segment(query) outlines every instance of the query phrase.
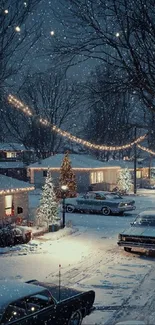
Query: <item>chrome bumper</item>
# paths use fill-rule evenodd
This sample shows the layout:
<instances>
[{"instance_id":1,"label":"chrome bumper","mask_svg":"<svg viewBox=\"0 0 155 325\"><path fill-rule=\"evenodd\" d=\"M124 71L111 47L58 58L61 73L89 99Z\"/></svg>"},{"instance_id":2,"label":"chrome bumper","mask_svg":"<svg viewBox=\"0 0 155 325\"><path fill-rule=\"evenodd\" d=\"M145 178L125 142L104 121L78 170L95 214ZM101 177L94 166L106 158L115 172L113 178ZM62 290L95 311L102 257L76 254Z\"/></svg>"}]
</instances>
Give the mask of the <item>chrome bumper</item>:
<instances>
[{"instance_id":1,"label":"chrome bumper","mask_svg":"<svg viewBox=\"0 0 155 325\"><path fill-rule=\"evenodd\" d=\"M112 209L111 209L113 213L116 213L128 211L132 211L136 209L136 206L123 206L121 207L116 208Z\"/></svg>"},{"instance_id":2,"label":"chrome bumper","mask_svg":"<svg viewBox=\"0 0 155 325\"><path fill-rule=\"evenodd\" d=\"M117 244L122 247L128 247L132 248L137 247L147 249L155 250L155 244L149 244L141 242L140 243L136 242L119 241L118 241Z\"/></svg>"}]
</instances>

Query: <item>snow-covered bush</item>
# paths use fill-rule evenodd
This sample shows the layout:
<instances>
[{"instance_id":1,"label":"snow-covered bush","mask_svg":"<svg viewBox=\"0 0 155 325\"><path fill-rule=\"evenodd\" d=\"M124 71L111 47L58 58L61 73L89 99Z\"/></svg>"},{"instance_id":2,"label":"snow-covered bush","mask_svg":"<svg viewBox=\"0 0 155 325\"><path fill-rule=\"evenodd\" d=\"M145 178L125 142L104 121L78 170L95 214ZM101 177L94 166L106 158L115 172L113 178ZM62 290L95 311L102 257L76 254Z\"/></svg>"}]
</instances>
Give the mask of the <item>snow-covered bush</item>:
<instances>
[{"instance_id":1,"label":"snow-covered bush","mask_svg":"<svg viewBox=\"0 0 155 325\"><path fill-rule=\"evenodd\" d=\"M131 174L128 168L124 168L126 169L121 169L119 172L117 180L117 184L118 190L123 191L126 193L129 192L132 186L132 181Z\"/></svg>"}]
</instances>

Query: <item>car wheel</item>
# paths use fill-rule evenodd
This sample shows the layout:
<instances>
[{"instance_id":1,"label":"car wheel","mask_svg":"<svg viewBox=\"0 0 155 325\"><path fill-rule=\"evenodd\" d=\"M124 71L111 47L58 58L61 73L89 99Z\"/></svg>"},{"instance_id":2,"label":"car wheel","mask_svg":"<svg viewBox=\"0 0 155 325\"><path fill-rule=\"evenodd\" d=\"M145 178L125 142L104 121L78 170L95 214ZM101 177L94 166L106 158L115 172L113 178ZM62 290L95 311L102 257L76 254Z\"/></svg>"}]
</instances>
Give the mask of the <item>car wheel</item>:
<instances>
[{"instance_id":1,"label":"car wheel","mask_svg":"<svg viewBox=\"0 0 155 325\"><path fill-rule=\"evenodd\" d=\"M72 213L74 212L75 208L73 205L67 205L66 207L66 211Z\"/></svg>"},{"instance_id":2,"label":"car wheel","mask_svg":"<svg viewBox=\"0 0 155 325\"><path fill-rule=\"evenodd\" d=\"M78 311L73 312L69 320L68 325L81 325L82 323L82 317L83 319L82 314L80 310L76 310Z\"/></svg>"},{"instance_id":3,"label":"car wheel","mask_svg":"<svg viewBox=\"0 0 155 325\"><path fill-rule=\"evenodd\" d=\"M124 247L124 251L129 252L131 252L131 248L127 247Z\"/></svg>"},{"instance_id":4,"label":"car wheel","mask_svg":"<svg viewBox=\"0 0 155 325\"><path fill-rule=\"evenodd\" d=\"M111 211L109 207L103 207L102 210L102 214L105 215L110 215L111 213Z\"/></svg>"}]
</instances>

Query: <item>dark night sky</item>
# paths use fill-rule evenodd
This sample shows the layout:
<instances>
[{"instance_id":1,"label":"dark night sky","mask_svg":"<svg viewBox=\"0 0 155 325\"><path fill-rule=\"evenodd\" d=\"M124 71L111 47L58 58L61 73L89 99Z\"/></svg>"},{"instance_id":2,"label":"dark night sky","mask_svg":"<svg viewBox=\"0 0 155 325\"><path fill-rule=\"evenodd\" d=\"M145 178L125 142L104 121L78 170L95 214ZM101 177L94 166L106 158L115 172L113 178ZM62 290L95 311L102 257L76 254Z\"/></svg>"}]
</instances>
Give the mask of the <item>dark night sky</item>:
<instances>
[{"instance_id":1,"label":"dark night sky","mask_svg":"<svg viewBox=\"0 0 155 325\"><path fill-rule=\"evenodd\" d=\"M13 77L13 83L18 85L22 83L23 77L26 71L43 71L47 69L51 68L52 64L53 64L52 60L52 56L46 54L46 48L50 49L51 45L51 37L55 37L55 35L65 37L65 31L61 23L56 20L53 14L52 10L52 6L58 6L58 0L52 0L50 1L46 0L42 0L40 4L39 4L37 8L31 16L29 20L28 25L30 25L36 21L43 21L42 30L42 36L35 45L26 56L21 69L19 73L21 78ZM83 63L79 64L73 68L70 69L68 73L71 78L76 79L81 81L86 79L89 75L91 70L97 63L97 61L89 59ZM54 31L54 36L51 36L51 31ZM21 33L22 31L22 25L21 27ZM20 38L20 33L19 36Z\"/></svg>"}]
</instances>

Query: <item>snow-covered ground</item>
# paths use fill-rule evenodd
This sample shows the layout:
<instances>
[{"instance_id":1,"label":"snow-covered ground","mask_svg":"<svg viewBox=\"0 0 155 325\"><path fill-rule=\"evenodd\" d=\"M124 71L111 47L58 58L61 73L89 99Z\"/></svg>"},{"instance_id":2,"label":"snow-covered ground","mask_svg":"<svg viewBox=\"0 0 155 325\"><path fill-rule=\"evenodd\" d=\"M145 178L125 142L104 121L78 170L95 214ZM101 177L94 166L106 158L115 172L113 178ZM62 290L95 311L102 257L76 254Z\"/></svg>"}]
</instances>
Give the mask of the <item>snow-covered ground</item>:
<instances>
[{"instance_id":1,"label":"snow-covered ground","mask_svg":"<svg viewBox=\"0 0 155 325\"><path fill-rule=\"evenodd\" d=\"M95 305L96 309L93 314L87 317L83 321L83 325L113 325L118 321L130 319L144 320L146 324L155 324L155 288L154 284L155 274L155 258L138 253L131 254L124 252L122 248L117 247L117 236L120 231L128 226L137 213L147 208L155 208L155 193L152 192L148 194L143 192L140 196L135 197L137 209L133 213L129 213L122 217L118 216L107 216L88 214L70 214L66 213L66 221L72 220L73 225L73 229L66 228L57 233L49 233L41 237L36 238L26 245L16 247L12 250L0 256L1 261L0 274L0 278L27 280L34 278L44 281L58 283L59 264L61 264L61 281L63 285L72 286L84 290L94 289L96 293ZM30 195L30 206L34 208L39 203L39 195Z\"/></svg>"}]
</instances>

